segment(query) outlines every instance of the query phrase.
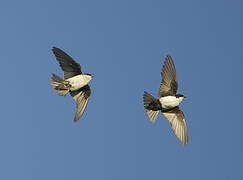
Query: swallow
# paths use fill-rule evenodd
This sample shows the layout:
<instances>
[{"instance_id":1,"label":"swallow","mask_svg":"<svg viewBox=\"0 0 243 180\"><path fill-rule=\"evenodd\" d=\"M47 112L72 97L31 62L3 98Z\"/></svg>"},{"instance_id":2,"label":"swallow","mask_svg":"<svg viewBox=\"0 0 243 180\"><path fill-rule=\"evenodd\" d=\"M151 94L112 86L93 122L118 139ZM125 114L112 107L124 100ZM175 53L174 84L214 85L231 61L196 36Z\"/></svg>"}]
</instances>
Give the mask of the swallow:
<instances>
[{"instance_id":1,"label":"swallow","mask_svg":"<svg viewBox=\"0 0 243 180\"><path fill-rule=\"evenodd\" d=\"M186 97L185 96L181 94L177 94L178 84L176 76L176 69L173 60L171 56L167 55L165 58L165 61L161 71L161 75L162 79L159 90L158 94L159 98L154 98L153 96L146 92L144 92L143 99L145 111L148 117L151 122L155 122L160 111L164 115L171 125L173 132L183 145L186 145L188 142L188 132L185 118L184 113L180 110L179 105Z\"/></svg>"},{"instance_id":2,"label":"swallow","mask_svg":"<svg viewBox=\"0 0 243 180\"><path fill-rule=\"evenodd\" d=\"M64 79L54 74L52 74L51 81L51 85L54 90L57 94L61 96L66 96L69 92L71 96L72 96L76 103L76 111L74 119L75 122L79 120L87 106L91 93L91 89L89 85L88 84L93 77L91 74L86 73L82 73L81 66L70 56L59 48L54 47L53 46L52 51L56 58L61 68L64 73Z\"/></svg>"}]
</instances>

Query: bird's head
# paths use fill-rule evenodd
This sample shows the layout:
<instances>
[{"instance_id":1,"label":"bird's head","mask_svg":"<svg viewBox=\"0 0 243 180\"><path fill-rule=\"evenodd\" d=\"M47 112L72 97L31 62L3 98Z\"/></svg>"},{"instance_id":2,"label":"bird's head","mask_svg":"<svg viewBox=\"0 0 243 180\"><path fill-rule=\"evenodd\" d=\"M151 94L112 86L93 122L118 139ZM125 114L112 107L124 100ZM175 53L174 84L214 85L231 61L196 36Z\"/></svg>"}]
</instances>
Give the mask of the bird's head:
<instances>
[{"instance_id":1,"label":"bird's head","mask_svg":"<svg viewBox=\"0 0 243 180\"><path fill-rule=\"evenodd\" d=\"M88 82L95 76L92 75L87 73L83 73L83 75L84 79Z\"/></svg>"},{"instance_id":2,"label":"bird's head","mask_svg":"<svg viewBox=\"0 0 243 180\"><path fill-rule=\"evenodd\" d=\"M185 99L187 97L181 94L176 94L176 98L179 98L181 101Z\"/></svg>"},{"instance_id":3,"label":"bird's head","mask_svg":"<svg viewBox=\"0 0 243 180\"><path fill-rule=\"evenodd\" d=\"M91 76L92 79L94 76L88 73L83 73L84 75Z\"/></svg>"}]
</instances>

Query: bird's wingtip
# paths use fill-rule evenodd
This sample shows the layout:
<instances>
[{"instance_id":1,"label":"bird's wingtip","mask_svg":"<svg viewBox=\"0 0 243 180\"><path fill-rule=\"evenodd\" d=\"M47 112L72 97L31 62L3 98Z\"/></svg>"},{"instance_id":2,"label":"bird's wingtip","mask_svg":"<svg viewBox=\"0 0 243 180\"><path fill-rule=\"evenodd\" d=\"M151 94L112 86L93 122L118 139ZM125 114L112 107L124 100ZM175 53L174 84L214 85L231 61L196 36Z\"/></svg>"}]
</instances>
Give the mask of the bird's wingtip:
<instances>
[{"instance_id":1,"label":"bird's wingtip","mask_svg":"<svg viewBox=\"0 0 243 180\"><path fill-rule=\"evenodd\" d=\"M170 54L166 54L165 59L171 59L172 58Z\"/></svg>"},{"instance_id":2,"label":"bird's wingtip","mask_svg":"<svg viewBox=\"0 0 243 180\"><path fill-rule=\"evenodd\" d=\"M73 121L74 123L78 122L78 119L74 119Z\"/></svg>"},{"instance_id":3,"label":"bird's wingtip","mask_svg":"<svg viewBox=\"0 0 243 180\"><path fill-rule=\"evenodd\" d=\"M53 46L52 49L53 52L55 49L59 49L57 47Z\"/></svg>"},{"instance_id":4,"label":"bird's wingtip","mask_svg":"<svg viewBox=\"0 0 243 180\"><path fill-rule=\"evenodd\" d=\"M79 121L80 118L79 118L75 116L73 120L75 123Z\"/></svg>"}]
</instances>

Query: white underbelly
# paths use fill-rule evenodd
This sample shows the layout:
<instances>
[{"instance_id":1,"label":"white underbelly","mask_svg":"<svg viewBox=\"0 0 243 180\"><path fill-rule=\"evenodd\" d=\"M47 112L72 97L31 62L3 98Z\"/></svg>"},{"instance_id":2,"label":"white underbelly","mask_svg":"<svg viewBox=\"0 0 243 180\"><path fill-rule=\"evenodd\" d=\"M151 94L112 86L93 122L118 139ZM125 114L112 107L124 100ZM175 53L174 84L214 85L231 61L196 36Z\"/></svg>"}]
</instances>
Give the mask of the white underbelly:
<instances>
[{"instance_id":1,"label":"white underbelly","mask_svg":"<svg viewBox=\"0 0 243 180\"><path fill-rule=\"evenodd\" d=\"M161 97L159 100L161 104L162 108L169 109L167 108L172 108L177 106L181 103L180 102L179 98L177 98L173 96L168 96L164 97Z\"/></svg>"},{"instance_id":2,"label":"white underbelly","mask_svg":"<svg viewBox=\"0 0 243 180\"><path fill-rule=\"evenodd\" d=\"M86 76L83 75L79 75L72 77L68 79L65 80L68 81L71 85L71 86L70 90L72 91L77 90L88 84L90 80L84 77Z\"/></svg>"}]
</instances>

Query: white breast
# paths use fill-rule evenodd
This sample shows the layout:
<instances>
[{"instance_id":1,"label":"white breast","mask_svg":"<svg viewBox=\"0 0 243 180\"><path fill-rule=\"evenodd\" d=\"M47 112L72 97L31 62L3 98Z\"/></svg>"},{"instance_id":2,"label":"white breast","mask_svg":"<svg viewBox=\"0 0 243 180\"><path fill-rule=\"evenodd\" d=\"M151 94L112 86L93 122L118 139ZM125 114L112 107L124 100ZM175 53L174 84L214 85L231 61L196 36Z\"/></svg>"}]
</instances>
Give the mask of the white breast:
<instances>
[{"instance_id":1,"label":"white breast","mask_svg":"<svg viewBox=\"0 0 243 180\"><path fill-rule=\"evenodd\" d=\"M162 106L162 108L169 109L167 108L172 108L178 106L182 100L182 98L177 98L174 96L164 96L166 97L161 97L159 100Z\"/></svg>"},{"instance_id":2,"label":"white breast","mask_svg":"<svg viewBox=\"0 0 243 180\"><path fill-rule=\"evenodd\" d=\"M72 77L68 79L65 80L68 81L71 85L71 86L70 90L73 91L81 88L89 83L89 82L92 78L91 76L83 74L79 75Z\"/></svg>"}]
</instances>

